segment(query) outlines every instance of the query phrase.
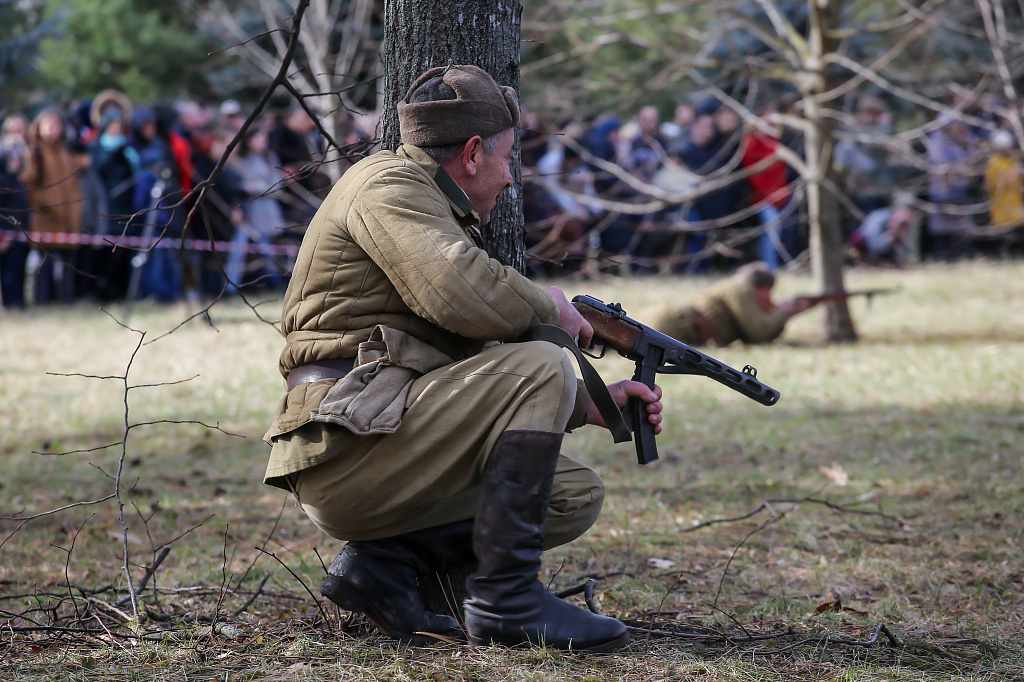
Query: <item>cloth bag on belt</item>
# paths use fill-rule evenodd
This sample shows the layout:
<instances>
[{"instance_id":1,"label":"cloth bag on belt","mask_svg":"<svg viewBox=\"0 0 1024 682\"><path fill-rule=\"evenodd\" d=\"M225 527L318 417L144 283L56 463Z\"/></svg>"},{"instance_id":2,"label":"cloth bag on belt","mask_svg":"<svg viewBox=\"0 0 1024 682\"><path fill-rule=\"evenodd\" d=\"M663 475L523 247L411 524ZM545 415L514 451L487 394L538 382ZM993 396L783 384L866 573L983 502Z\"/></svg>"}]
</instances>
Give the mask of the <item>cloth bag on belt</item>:
<instances>
[{"instance_id":1,"label":"cloth bag on belt","mask_svg":"<svg viewBox=\"0 0 1024 682\"><path fill-rule=\"evenodd\" d=\"M333 386L317 408L311 411L311 420L341 425L358 435L374 435L394 433L400 425L408 392L413 381L421 375L454 362L452 358L433 347L406 333L379 325L371 333L369 340L360 344L355 366L352 371Z\"/></svg>"}]
</instances>

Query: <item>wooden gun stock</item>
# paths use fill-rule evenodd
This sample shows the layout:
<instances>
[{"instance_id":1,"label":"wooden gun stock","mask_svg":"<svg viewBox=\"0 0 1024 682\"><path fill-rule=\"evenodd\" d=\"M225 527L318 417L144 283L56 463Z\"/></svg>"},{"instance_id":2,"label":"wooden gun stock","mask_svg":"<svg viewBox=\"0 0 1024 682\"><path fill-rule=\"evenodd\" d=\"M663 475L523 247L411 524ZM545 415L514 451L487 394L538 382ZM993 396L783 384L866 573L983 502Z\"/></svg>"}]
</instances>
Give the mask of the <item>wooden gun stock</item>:
<instances>
[{"instance_id":1,"label":"wooden gun stock","mask_svg":"<svg viewBox=\"0 0 1024 682\"><path fill-rule=\"evenodd\" d=\"M613 314L574 299L573 304L583 317L593 327L595 340L611 347L623 354L631 352L637 347L641 330Z\"/></svg>"}]
</instances>

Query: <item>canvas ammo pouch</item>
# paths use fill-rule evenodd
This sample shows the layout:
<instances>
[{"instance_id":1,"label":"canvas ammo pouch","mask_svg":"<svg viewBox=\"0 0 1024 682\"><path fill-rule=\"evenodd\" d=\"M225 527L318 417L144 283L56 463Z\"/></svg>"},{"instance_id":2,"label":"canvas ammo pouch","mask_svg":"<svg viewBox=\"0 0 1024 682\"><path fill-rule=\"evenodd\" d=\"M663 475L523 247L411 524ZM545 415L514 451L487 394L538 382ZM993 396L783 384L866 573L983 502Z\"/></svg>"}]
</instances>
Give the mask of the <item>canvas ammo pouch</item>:
<instances>
[{"instance_id":1,"label":"canvas ammo pouch","mask_svg":"<svg viewBox=\"0 0 1024 682\"><path fill-rule=\"evenodd\" d=\"M360 344L354 369L333 386L317 408L311 411L311 420L341 425L357 435L374 435L394 433L400 425L408 392L413 381L421 375L454 362L452 358L433 347L406 333L380 325L373 329L368 340Z\"/></svg>"}]
</instances>

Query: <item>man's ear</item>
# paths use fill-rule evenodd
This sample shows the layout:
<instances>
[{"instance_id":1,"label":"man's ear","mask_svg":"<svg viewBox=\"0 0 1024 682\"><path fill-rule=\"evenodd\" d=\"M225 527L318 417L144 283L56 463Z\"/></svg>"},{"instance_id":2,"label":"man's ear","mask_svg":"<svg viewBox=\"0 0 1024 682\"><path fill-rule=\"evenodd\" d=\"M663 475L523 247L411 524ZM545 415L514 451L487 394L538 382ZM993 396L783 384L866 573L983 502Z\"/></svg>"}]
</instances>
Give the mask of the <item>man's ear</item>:
<instances>
[{"instance_id":1,"label":"man's ear","mask_svg":"<svg viewBox=\"0 0 1024 682\"><path fill-rule=\"evenodd\" d=\"M478 134L469 139L465 144L461 154L463 167L467 175L471 176L475 176L482 161L482 157L485 151L483 148L482 139Z\"/></svg>"}]
</instances>

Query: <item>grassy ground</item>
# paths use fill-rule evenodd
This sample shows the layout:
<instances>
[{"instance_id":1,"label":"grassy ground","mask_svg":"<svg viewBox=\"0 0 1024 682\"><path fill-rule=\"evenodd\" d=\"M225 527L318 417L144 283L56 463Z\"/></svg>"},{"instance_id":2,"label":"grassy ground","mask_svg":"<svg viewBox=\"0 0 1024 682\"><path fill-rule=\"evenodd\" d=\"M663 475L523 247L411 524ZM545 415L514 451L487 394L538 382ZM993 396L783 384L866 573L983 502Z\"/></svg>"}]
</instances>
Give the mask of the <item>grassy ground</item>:
<instances>
[{"instance_id":1,"label":"grassy ground","mask_svg":"<svg viewBox=\"0 0 1024 682\"><path fill-rule=\"evenodd\" d=\"M610 491L600 523L576 543L545 554L544 577L558 590L596 576L595 600L600 609L637 627L634 646L618 655L580 656L540 649L494 650L443 642L429 648L401 649L315 598L323 569L340 544L318 534L283 493L259 484L268 448L259 440L282 390L275 367L282 340L275 328L238 303L216 306L209 322L179 309L136 307L128 329L95 308L37 310L0 316L2 410L0 508L0 680L443 680L1024 680L1024 562L1024 262L978 262L900 270L852 271L848 287L899 287L897 294L851 304L862 342L838 347L819 344L820 311L793 320L780 344L710 351L732 367L757 366L760 379L783 393L778 406L764 408L704 378L665 376L667 427L659 442L662 460L641 469L629 446L614 446L605 432L583 430L566 439L565 452L601 470ZM638 319L704 283L668 278L563 284L567 291L620 302ZM135 586L162 559L141 600L150 615L137 624L126 596L125 548ZM632 371L624 360L609 357L596 365L609 381ZM785 275L780 295L812 292L808 276ZM275 320L279 303L270 301L257 310Z\"/></svg>"}]
</instances>

